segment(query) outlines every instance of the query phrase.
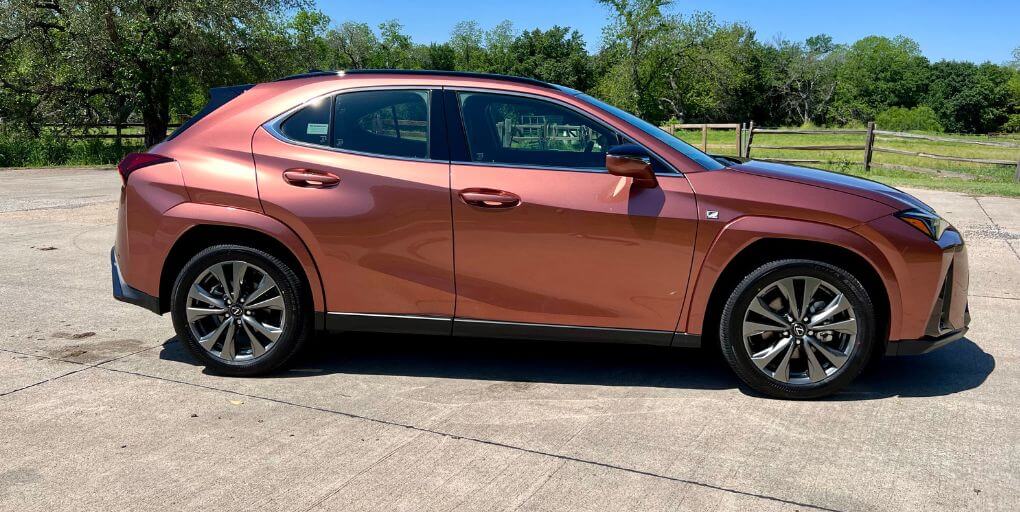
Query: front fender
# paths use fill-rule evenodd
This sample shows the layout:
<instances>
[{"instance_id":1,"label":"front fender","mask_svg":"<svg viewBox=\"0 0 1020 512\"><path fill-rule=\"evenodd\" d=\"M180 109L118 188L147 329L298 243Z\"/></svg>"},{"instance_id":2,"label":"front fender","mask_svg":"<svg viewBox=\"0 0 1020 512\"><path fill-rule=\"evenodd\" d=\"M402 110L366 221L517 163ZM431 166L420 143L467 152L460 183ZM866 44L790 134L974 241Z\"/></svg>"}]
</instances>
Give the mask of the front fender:
<instances>
[{"instance_id":1,"label":"front fender","mask_svg":"<svg viewBox=\"0 0 1020 512\"><path fill-rule=\"evenodd\" d=\"M852 251L871 265L882 281L890 303L890 338L895 339L899 336L902 301L895 270L882 251L866 238L846 228L803 220L787 219L759 216L745 216L735 219L722 227L703 253L695 255L695 274L690 281L693 288L687 294L691 298L681 317L679 324L687 333L702 334L706 328L704 322L712 293L722 273L738 254L755 242L765 239L784 239L824 243Z\"/></svg>"},{"instance_id":2,"label":"front fender","mask_svg":"<svg viewBox=\"0 0 1020 512\"><path fill-rule=\"evenodd\" d=\"M254 230L266 235L278 241L287 248L299 263L308 281L316 311L326 311L321 278L317 267L305 244L291 229L276 219L258 212L226 206L194 203L180 203L169 209L161 216L159 225L152 240L152 255L160 262L165 262L171 250L180 238L191 229L200 225L226 226ZM138 289L159 297L161 276L159 272L150 272L145 276L139 276Z\"/></svg>"}]
</instances>

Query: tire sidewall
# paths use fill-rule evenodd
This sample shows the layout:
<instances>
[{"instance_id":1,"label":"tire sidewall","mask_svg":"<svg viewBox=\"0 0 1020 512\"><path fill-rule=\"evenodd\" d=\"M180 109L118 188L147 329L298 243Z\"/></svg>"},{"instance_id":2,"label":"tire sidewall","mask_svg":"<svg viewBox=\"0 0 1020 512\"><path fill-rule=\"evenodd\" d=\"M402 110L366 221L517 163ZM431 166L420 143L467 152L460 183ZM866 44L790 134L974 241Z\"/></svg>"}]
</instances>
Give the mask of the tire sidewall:
<instances>
[{"instance_id":1,"label":"tire sidewall","mask_svg":"<svg viewBox=\"0 0 1020 512\"><path fill-rule=\"evenodd\" d=\"M290 359L308 336L310 317L302 291L300 279L287 263L264 251L240 245L220 245L207 248L195 255L182 269L175 282L171 299L171 314L176 333L189 350L209 368L218 373L241 376L265 373L274 370ZM284 300L284 332L267 353L255 360L230 362L217 358L203 348L193 334L185 313L190 288L196 279L210 266L227 261L242 261L258 267L269 275L276 283Z\"/></svg>"},{"instance_id":2,"label":"tire sidewall","mask_svg":"<svg viewBox=\"0 0 1020 512\"><path fill-rule=\"evenodd\" d=\"M734 290L724 308L720 328L720 344L724 356L742 380L756 390L774 397L800 399L815 398L833 393L844 387L859 375L870 359L874 342L874 307L866 290L852 274L831 264L810 260L780 260L763 265L748 275ZM858 331L854 341L854 349L848 361L835 376L831 376L818 383L795 385L781 383L763 374L750 358L743 341L743 320L750 302L766 287L781 279L796 276L808 276L822 279L833 286L849 300L854 309L858 325Z\"/></svg>"}]
</instances>

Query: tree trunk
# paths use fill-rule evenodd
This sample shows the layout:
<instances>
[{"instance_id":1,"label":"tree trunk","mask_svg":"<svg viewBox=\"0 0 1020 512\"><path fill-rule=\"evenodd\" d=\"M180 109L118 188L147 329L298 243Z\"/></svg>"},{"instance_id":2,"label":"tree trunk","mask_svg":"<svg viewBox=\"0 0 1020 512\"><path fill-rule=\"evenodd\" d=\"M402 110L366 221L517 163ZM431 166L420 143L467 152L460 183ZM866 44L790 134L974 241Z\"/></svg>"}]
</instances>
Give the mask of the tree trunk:
<instances>
[{"instance_id":1,"label":"tree trunk","mask_svg":"<svg viewBox=\"0 0 1020 512\"><path fill-rule=\"evenodd\" d=\"M145 147L148 148L166 139L169 122L169 108L170 86L169 81L161 76L155 76L143 89L142 99L143 103L141 107L143 122L145 129Z\"/></svg>"}]
</instances>

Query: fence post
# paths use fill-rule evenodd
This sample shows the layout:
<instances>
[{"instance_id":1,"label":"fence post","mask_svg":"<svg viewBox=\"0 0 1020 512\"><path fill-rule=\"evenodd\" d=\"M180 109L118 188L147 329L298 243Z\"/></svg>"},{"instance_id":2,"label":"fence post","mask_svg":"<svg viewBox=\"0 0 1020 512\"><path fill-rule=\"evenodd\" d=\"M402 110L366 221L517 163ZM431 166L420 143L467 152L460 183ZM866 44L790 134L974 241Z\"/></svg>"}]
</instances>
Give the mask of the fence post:
<instances>
[{"instance_id":1,"label":"fence post","mask_svg":"<svg viewBox=\"0 0 1020 512\"><path fill-rule=\"evenodd\" d=\"M741 123L736 126L735 130L736 136L736 153L737 157L742 157L743 128L743 124Z\"/></svg>"},{"instance_id":2,"label":"fence post","mask_svg":"<svg viewBox=\"0 0 1020 512\"><path fill-rule=\"evenodd\" d=\"M870 170L873 152L874 134L875 123L873 121L868 123L865 145L864 166L865 172L870 172Z\"/></svg>"},{"instance_id":3,"label":"fence post","mask_svg":"<svg viewBox=\"0 0 1020 512\"><path fill-rule=\"evenodd\" d=\"M749 127L747 141L746 145L744 149L744 158L750 158L750 155L753 141L754 131L754 124L753 120L749 122Z\"/></svg>"},{"instance_id":4,"label":"fence post","mask_svg":"<svg viewBox=\"0 0 1020 512\"><path fill-rule=\"evenodd\" d=\"M708 147L708 128L707 123L702 125L702 145L703 151L707 153Z\"/></svg>"},{"instance_id":5,"label":"fence post","mask_svg":"<svg viewBox=\"0 0 1020 512\"><path fill-rule=\"evenodd\" d=\"M1017 165L1014 177L1014 182L1016 183L1020 183L1020 159L1018 159Z\"/></svg>"}]
</instances>

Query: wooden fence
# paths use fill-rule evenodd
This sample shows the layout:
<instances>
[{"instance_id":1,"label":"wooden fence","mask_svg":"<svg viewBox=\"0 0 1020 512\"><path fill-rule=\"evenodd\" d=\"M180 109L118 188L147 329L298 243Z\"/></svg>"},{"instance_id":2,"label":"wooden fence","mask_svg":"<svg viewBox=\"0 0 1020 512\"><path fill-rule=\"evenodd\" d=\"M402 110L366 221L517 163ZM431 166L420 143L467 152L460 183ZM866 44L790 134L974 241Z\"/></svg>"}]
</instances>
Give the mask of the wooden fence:
<instances>
[{"instance_id":1,"label":"wooden fence","mask_svg":"<svg viewBox=\"0 0 1020 512\"><path fill-rule=\"evenodd\" d=\"M862 156L861 164L867 172L873 167L878 167L932 174L940 172L936 169L878 162L873 161L874 153L895 154L935 160L1003 166L1015 166L1014 182L1020 183L1020 158L1013 160L953 156L879 146L875 143L899 140L914 140L1004 148L1020 148L1020 143L988 140L984 141L882 130L876 129L873 122L869 122L866 129L777 129L756 127L753 122L746 124L673 124L662 127L671 133L680 130L701 129L701 148L708 153L708 131L712 129L735 130L735 146L737 157L750 158L753 149L799 151L836 151L859 152ZM862 137L861 144L823 145L754 145L754 139L756 134L789 135L857 135ZM835 162L829 160L777 158L764 157L759 160L789 163L807 163L830 164Z\"/></svg>"}]
</instances>

